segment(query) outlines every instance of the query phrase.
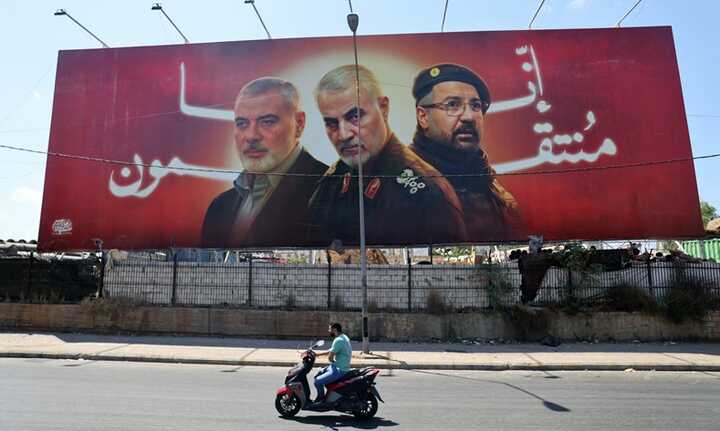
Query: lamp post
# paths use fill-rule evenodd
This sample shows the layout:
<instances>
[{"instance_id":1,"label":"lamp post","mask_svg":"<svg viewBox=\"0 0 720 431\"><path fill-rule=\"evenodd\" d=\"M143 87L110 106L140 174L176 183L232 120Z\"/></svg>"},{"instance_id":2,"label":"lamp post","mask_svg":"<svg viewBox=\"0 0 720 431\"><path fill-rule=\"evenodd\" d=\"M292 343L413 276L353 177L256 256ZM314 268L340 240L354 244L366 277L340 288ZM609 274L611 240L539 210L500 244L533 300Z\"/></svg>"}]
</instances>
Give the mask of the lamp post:
<instances>
[{"instance_id":1,"label":"lamp post","mask_svg":"<svg viewBox=\"0 0 720 431\"><path fill-rule=\"evenodd\" d=\"M360 136L360 118L359 114L360 106L360 95L359 72L357 49L356 34L359 22L359 16L354 13L347 14L347 20L349 27L352 32L356 78L356 94L357 100L356 107L358 118L358 131L356 137L359 150L357 155L358 169L358 189L360 232L360 254L361 276L362 298L362 352L366 354L369 353L368 303L367 292L367 268L366 255L365 232L364 197L363 196L364 189L363 178L363 164L361 159L362 151Z\"/></svg>"},{"instance_id":2,"label":"lamp post","mask_svg":"<svg viewBox=\"0 0 720 431\"><path fill-rule=\"evenodd\" d=\"M100 42L105 49L110 47L103 41L84 26L70 15L66 10L62 9L58 9L54 14L56 16L66 16L85 31L89 34L99 42Z\"/></svg>"},{"instance_id":3,"label":"lamp post","mask_svg":"<svg viewBox=\"0 0 720 431\"><path fill-rule=\"evenodd\" d=\"M244 3L252 5L253 8L261 24L267 35L268 39L272 39L272 38L255 4L255 0L245 0Z\"/></svg>"},{"instance_id":4,"label":"lamp post","mask_svg":"<svg viewBox=\"0 0 720 431\"><path fill-rule=\"evenodd\" d=\"M184 40L184 43L188 44L190 42L189 41L172 20L166 13L160 3L154 3L151 8L151 10L159 10L171 24L176 30Z\"/></svg>"}]
</instances>

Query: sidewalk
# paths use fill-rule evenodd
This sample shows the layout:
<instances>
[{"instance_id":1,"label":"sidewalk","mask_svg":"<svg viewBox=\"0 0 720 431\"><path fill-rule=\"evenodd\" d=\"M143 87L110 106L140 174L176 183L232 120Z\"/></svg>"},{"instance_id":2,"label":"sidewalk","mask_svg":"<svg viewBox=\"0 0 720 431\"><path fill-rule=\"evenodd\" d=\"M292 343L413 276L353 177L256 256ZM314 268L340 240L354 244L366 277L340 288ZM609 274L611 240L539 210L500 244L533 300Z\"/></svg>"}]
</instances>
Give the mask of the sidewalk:
<instances>
[{"instance_id":1,"label":"sidewalk","mask_svg":"<svg viewBox=\"0 0 720 431\"><path fill-rule=\"evenodd\" d=\"M370 343L371 355L361 355L359 343L353 342L353 367L373 366L381 368L404 369L509 370L539 370L550 371L593 370L720 371L720 344L690 343L634 343L624 344L602 343L572 343L549 347L539 344L510 344L464 343L452 344L388 343ZM0 358L43 358L235 365L276 366L289 367L299 361L298 350L311 344L306 340L273 340L222 338L157 336L124 336L54 333L7 333L0 333Z\"/></svg>"}]
</instances>

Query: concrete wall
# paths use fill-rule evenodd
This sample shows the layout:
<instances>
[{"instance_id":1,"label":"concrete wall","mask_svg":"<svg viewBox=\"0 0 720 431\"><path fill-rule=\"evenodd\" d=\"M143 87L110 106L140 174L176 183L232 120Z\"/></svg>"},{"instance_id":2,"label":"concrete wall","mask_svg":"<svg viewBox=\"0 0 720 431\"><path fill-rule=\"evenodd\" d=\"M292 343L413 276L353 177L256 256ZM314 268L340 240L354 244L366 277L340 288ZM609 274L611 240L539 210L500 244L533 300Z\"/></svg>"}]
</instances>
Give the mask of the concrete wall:
<instances>
[{"instance_id":1,"label":"concrete wall","mask_svg":"<svg viewBox=\"0 0 720 431\"><path fill-rule=\"evenodd\" d=\"M329 322L342 322L351 336L357 337L361 334L359 313L315 311L240 310L236 309L141 307L122 308L101 314L82 305L56 305L0 303L0 327L13 330L81 331L94 332L136 332L284 338L312 338L325 336ZM675 325L661 317L635 313L598 313L569 316L561 313L550 314L547 334L566 340L596 338L604 340L630 341L634 340L699 339L720 341L720 312L709 313L703 321ZM517 333L511 322L500 313L458 313L443 315L408 313L370 313L371 337L391 340L473 338L492 339L516 337Z\"/></svg>"}]
</instances>

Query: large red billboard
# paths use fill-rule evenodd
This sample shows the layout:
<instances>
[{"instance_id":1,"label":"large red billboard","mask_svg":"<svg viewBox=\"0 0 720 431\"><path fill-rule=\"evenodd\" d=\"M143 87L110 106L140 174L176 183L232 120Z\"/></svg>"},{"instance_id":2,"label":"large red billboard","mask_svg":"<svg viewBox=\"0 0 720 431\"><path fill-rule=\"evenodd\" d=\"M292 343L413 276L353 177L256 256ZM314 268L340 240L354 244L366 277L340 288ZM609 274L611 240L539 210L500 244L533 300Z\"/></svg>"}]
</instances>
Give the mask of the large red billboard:
<instances>
[{"instance_id":1,"label":"large red billboard","mask_svg":"<svg viewBox=\"0 0 720 431\"><path fill-rule=\"evenodd\" d=\"M358 243L360 195L364 206L368 245L415 245L526 241L528 235L543 235L546 240L693 237L702 233L693 163L671 28L649 28L513 31L371 36L357 37L359 69L355 69L351 37L312 38L64 51L59 56L39 240L41 250L90 249L99 238L106 248L218 247L233 248L326 247L335 239L348 246ZM362 189L357 173L362 165Z\"/></svg>"}]
</instances>

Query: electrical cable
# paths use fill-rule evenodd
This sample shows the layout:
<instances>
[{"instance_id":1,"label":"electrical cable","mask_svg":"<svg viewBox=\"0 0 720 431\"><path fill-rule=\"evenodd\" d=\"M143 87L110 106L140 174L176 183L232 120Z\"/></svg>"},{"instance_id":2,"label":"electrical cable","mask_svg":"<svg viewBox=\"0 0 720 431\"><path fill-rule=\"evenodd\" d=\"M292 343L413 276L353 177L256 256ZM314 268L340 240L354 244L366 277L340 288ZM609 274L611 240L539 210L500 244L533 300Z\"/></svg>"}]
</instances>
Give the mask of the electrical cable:
<instances>
[{"instance_id":1,"label":"electrical cable","mask_svg":"<svg viewBox=\"0 0 720 431\"><path fill-rule=\"evenodd\" d=\"M3 116L0 120L0 124L1 124L11 117L11 116L23 107L33 94L37 88L47 77L52 70L53 64L50 64L47 69L45 73L37 80L33 86L17 104Z\"/></svg>"},{"instance_id":2,"label":"electrical cable","mask_svg":"<svg viewBox=\"0 0 720 431\"><path fill-rule=\"evenodd\" d=\"M651 166L709 159L720 157L720 153L706 155L662 160L638 162L632 163L600 166L566 169L549 170L530 172L488 173L464 174L417 175L420 178L428 178L487 177L538 175L574 173ZM257 172L230 170L224 169L176 167L158 166L147 163L138 163L118 160L106 159L89 156L76 155L31 149L0 144L0 148L61 158L71 159L126 166L136 166L186 171L238 174L244 172L262 175L289 177L320 177L324 175L294 173ZM396 178L398 174L380 174L371 176L381 178ZM344 175L330 175L338 178Z\"/></svg>"}]
</instances>

